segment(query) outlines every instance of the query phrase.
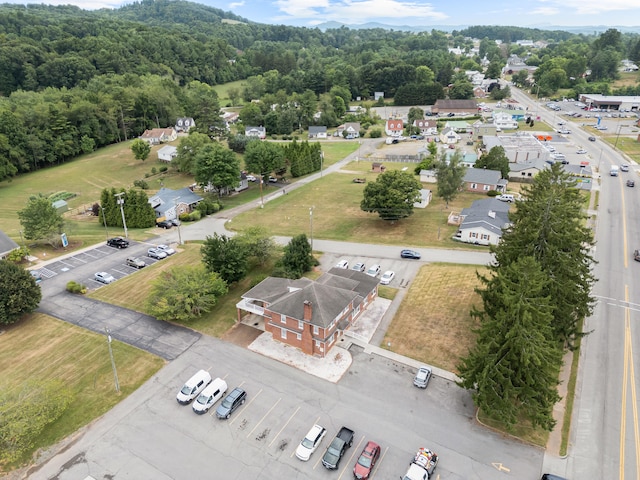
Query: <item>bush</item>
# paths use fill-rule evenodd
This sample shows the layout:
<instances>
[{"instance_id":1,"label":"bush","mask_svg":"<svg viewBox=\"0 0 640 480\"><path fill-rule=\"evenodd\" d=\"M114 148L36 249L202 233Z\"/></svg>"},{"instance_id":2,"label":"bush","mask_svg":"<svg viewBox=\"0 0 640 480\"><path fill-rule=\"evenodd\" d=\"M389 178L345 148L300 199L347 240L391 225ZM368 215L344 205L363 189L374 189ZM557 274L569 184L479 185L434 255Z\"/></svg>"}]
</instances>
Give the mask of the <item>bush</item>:
<instances>
[{"instance_id":1,"label":"bush","mask_svg":"<svg viewBox=\"0 0 640 480\"><path fill-rule=\"evenodd\" d=\"M6 259L13 262L18 263L30 255L30 250L27 246L22 246L13 250L7 255Z\"/></svg>"},{"instance_id":2,"label":"bush","mask_svg":"<svg viewBox=\"0 0 640 480\"><path fill-rule=\"evenodd\" d=\"M160 167L159 168L159 172L163 173L167 171L168 170L168 166L164 165Z\"/></svg>"},{"instance_id":3,"label":"bush","mask_svg":"<svg viewBox=\"0 0 640 480\"><path fill-rule=\"evenodd\" d=\"M189 214L189 221L197 221L201 219L202 215L200 211L199 210L195 210Z\"/></svg>"},{"instance_id":4,"label":"bush","mask_svg":"<svg viewBox=\"0 0 640 480\"><path fill-rule=\"evenodd\" d=\"M146 173L145 174L145 178L149 178L151 175L152 174L148 172Z\"/></svg>"},{"instance_id":5,"label":"bush","mask_svg":"<svg viewBox=\"0 0 640 480\"><path fill-rule=\"evenodd\" d=\"M152 167L151 172L152 175L155 175L157 173L157 169L154 167Z\"/></svg>"},{"instance_id":6,"label":"bush","mask_svg":"<svg viewBox=\"0 0 640 480\"><path fill-rule=\"evenodd\" d=\"M66 290L70 292L70 293L85 294L87 290L86 286L82 284L75 281L69 281L66 286Z\"/></svg>"},{"instance_id":7,"label":"bush","mask_svg":"<svg viewBox=\"0 0 640 480\"><path fill-rule=\"evenodd\" d=\"M179 215L179 220L184 222L188 222L191 221L190 214L188 213L183 213Z\"/></svg>"},{"instance_id":8,"label":"bush","mask_svg":"<svg viewBox=\"0 0 640 480\"><path fill-rule=\"evenodd\" d=\"M382 134L382 131L383 130L375 128L377 129L372 129L369 133L369 137L372 138L381 138Z\"/></svg>"},{"instance_id":9,"label":"bush","mask_svg":"<svg viewBox=\"0 0 640 480\"><path fill-rule=\"evenodd\" d=\"M487 192L487 196L491 197L495 197L499 195L501 193L495 190L491 190Z\"/></svg>"},{"instance_id":10,"label":"bush","mask_svg":"<svg viewBox=\"0 0 640 480\"><path fill-rule=\"evenodd\" d=\"M149 187L148 183L144 180L135 180L133 184L135 185L133 186L140 188L144 190L148 189Z\"/></svg>"}]
</instances>

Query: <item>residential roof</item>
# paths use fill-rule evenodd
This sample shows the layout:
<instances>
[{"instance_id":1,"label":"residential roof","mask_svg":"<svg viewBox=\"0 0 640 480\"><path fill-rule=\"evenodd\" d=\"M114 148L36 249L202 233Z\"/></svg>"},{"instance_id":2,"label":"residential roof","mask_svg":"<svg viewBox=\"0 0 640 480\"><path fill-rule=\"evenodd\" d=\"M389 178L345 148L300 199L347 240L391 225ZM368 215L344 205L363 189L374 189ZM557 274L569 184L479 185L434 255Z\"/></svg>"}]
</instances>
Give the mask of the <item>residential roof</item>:
<instances>
[{"instance_id":1,"label":"residential roof","mask_svg":"<svg viewBox=\"0 0 640 480\"><path fill-rule=\"evenodd\" d=\"M267 303L270 304L276 301L280 298L294 290L301 289L313 283L309 278L302 278L294 280L276 277L268 277L261 282L242 295L242 298L258 299Z\"/></svg>"},{"instance_id":2,"label":"residential roof","mask_svg":"<svg viewBox=\"0 0 640 480\"><path fill-rule=\"evenodd\" d=\"M174 133L174 127L169 127L167 128L156 128L145 131L140 137L142 139L159 138L165 135L170 136Z\"/></svg>"},{"instance_id":3,"label":"residential roof","mask_svg":"<svg viewBox=\"0 0 640 480\"><path fill-rule=\"evenodd\" d=\"M166 145L164 146L157 151L158 155L163 154L171 155L172 156L176 154L177 154L177 147L170 145Z\"/></svg>"},{"instance_id":4,"label":"residential roof","mask_svg":"<svg viewBox=\"0 0 640 480\"><path fill-rule=\"evenodd\" d=\"M501 178L501 172L496 170L492 170L481 168L470 168L465 172L464 179L463 177L464 182L472 183L485 184L490 185L497 184Z\"/></svg>"},{"instance_id":5,"label":"residential roof","mask_svg":"<svg viewBox=\"0 0 640 480\"><path fill-rule=\"evenodd\" d=\"M470 99L438 99L435 103L434 107L441 109L465 109L470 110L470 113L475 112L477 108L477 101Z\"/></svg>"},{"instance_id":6,"label":"residential roof","mask_svg":"<svg viewBox=\"0 0 640 480\"><path fill-rule=\"evenodd\" d=\"M461 215L463 220L460 226L460 230L482 227L490 231L500 235L503 229L510 224L508 216L508 212L511 206L508 202L503 202L493 197L474 201L471 207L462 210Z\"/></svg>"},{"instance_id":7,"label":"residential roof","mask_svg":"<svg viewBox=\"0 0 640 480\"><path fill-rule=\"evenodd\" d=\"M530 169L534 169L541 170L548 168L549 164L545 161L539 158L532 160L534 161L523 163L509 163L510 172L518 172Z\"/></svg>"},{"instance_id":8,"label":"residential roof","mask_svg":"<svg viewBox=\"0 0 640 480\"><path fill-rule=\"evenodd\" d=\"M325 126L309 126L309 134L327 133L327 127Z\"/></svg>"},{"instance_id":9,"label":"residential roof","mask_svg":"<svg viewBox=\"0 0 640 480\"><path fill-rule=\"evenodd\" d=\"M403 130L404 128L404 124L402 120L400 119L390 119L392 120L387 120L386 124L387 130Z\"/></svg>"},{"instance_id":10,"label":"residential roof","mask_svg":"<svg viewBox=\"0 0 640 480\"><path fill-rule=\"evenodd\" d=\"M183 203L189 205L195 204L203 200L203 198L196 194L187 187L178 190L174 190L166 188L162 188L153 196L149 198L149 202L157 212L164 212L173 207L175 203Z\"/></svg>"},{"instance_id":11,"label":"residential roof","mask_svg":"<svg viewBox=\"0 0 640 480\"><path fill-rule=\"evenodd\" d=\"M19 245L2 231L0 229L0 258L6 255L13 250L20 247Z\"/></svg>"}]
</instances>

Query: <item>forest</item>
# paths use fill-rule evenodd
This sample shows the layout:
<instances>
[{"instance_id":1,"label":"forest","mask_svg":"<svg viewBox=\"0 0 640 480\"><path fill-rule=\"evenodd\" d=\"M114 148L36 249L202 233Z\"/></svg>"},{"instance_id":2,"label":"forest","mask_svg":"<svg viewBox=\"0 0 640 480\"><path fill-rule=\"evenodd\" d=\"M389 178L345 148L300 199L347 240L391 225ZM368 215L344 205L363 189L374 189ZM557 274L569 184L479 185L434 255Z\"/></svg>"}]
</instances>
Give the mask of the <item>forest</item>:
<instances>
[{"instance_id":1,"label":"forest","mask_svg":"<svg viewBox=\"0 0 640 480\"><path fill-rule=\"evenodd\" d=\"M244 117L262 120L284 134L316 124L333 126L342 120L351 101L370 98L378 90L397 105L432 104L437 98L470 98L473 92L464 71L482 70L489 79L499 75L508 57L515 54L537 69L533 78L516 77L513 82L522 87L536 83L540 94L551 95L560 88L584 92L612 93L608 83L618 75L620 59L640 60L640 36L612 30L592 36L517 27L472 27L449 34L435 30L420 33L382 30L319 29L254 23L228 12L181 0L141 0L117 9L89 11L70 6L0 4L0 133L0 179L63 162L100 147L139 136L146 128L172 126L178 116L192 116L202 132L220 131L219 111L222 106L212 86L243 79L243 89L233 93L233 106L260 99L259 112ZM533 50L514 43L523 39L544 41L547 46ZM627 87L623 94L636 94L638 86ZM466 54L456 55L448 50L458 47ZM471 54L475 38L480 50Z\"/></svg>"}]
</instances>

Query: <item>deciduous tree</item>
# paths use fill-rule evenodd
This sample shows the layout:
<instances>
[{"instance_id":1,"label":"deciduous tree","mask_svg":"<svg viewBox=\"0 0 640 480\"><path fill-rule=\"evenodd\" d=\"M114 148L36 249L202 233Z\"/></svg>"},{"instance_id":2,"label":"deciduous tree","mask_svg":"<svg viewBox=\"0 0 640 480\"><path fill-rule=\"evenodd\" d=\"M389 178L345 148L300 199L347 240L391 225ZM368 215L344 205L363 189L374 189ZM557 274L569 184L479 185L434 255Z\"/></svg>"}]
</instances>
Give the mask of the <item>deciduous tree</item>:
<instances>
[{"instance_id":1,"label":"deciduous tree","mask_svg":"<svg viewBox=\"0 0 640 480\"><path fill-rule=\"evenodd\" d=\"M201 249L204 264L209 272L215 272L225 281L229 284L241 280L246 274L248 266L247 261L247 254L245 246L242 242L234 237L230 237L214 233L214 235L207 237Z\"/></svg>"},{"instance_id":2,"label":"deciduous tree","mask_svg":"<svg viewBox=\"0 0 640 480\"><path fill-rule=\"evenodd\" d=\"M214 187L219 196L231 188L238 186L240 175L240 167L238 159L234 153L229 149L217 143L211 143L203 146L195 157L195 181L204 186L209 185Z\"/></svg>"},{"instance_id":3,"label":"deciduous tree","mask_svg":"<svg viewBox=\"0 0 640 480\"><path fill-rule=\"evenodd\" d=\"M141 139L136 139L132 141L131 150L134 154L135 159L145 161L148 157L151 151L151 147L149 143Z\"/></svg>"},{"instance_id":4,"label":"deciduous tree","mask_svg":"<svg viewBox=\"0 0 640 480\"><path fill-rule=\"evenodd\" d=\"M41 292L40 287L36 284L34 279L28 271L12 262L4 260L0 260L0 324L11 324L16 322L24 315L33 312L38 306L41 299Z\"/></svg>"},{"instance_id":5,"label":"deciduous tree","mask_svg":"<svg viewBox=\"0 0 640 480\"><path fill-rule=\"evenodd\" d=\"M52 204L52 202L41 194L30 198L24 209L18 211L18 216L23 229L24 237L28 240L45 240L53 246L57 245L59 241L59 236L62 232L64 221L61 215Z\"/></svg>"},{"instance_id":6,"label":"deciduous tree","mask_svg":"<svg viewBox=\"0 0 640 480\"><path fill-rule=\"evenodd\" d=\"M475 168L482 168L500 171L503 179L507 179L509 171L509 160L502 146L497 146L492 148L488 152L483 154L475 163Z\"/></svg>"},{"instance_id":7,"label":"deciduous tree","mask_svg":"<svg viewBox=\"0 0 640 480\"><path fill-rule=\"evenodd\" d=\"M301 234L292 238L290 242L284 247L284 254L279 264L274 272L274 276L283 276L289 278L299 278L305 273L311 270L315 262L310 244L306 234Z\"/></svg>"},{"instance_id":8,"label":"deciduous tree","mask_svg":"<svg viewBox=\"0 0 640 480\"><path fill-rule=\"evenodd\" d=\"M410 216L413 212L414 208L414 204L420 200L421 183L409 173L396 170L392 170L379 175L375 182L370 182L365 186L361 203L361 209L366 212L377 212L380 218L384 220L394 221Z\"/></svg>"}]
</instances>

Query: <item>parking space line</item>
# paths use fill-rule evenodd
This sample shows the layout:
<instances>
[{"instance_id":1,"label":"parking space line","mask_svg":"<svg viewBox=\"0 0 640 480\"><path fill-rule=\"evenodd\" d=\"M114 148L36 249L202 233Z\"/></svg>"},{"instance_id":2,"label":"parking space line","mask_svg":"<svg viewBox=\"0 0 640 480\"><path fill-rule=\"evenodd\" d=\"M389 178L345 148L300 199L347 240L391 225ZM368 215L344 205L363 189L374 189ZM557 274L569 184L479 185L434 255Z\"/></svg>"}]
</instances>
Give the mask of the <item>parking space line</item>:
<instances>
[{"instance_id":1,"label":"parking space line","mask_svg":"<svg viewBox=\"0 0 640 480\"><path fill-rule=\"evenodd\" d=\"M81 259L79 255L75 255L69 258L76 260L83 263L88 263L88 261Z\"/></svg>"},{"instance_id":2,"label":"parking space line","mask_svg":"<svg viewBox=\"0 0 640 480\"><path fill-rule=\"evenodd\" d=\"M280 434L293 418L297 413L300 409L301 407L299 406L295 411L289 418L287 421L280 430L275 436L271 443L270 441L269 447L273 446L272 445L276 440Z\"/></svg>"},{"instance_id":3,"label":"parking space line","mask_svg":"<svg viewBox=\"0 0 640 480\"><path fill-rule=\"evenodd\" d=\"M273 410L279 403L282 399L280 397L276 403L275 401L275 403L256 425L249 433L246 438L248 438L252 435L255 430Z\"/></svg>"},{"instance_id":4,"label":"parking space line","mask_svg":"<svg viewBox=\"0 0 640 480\"><path fill-rule=\"evenodd\" d=\"M348 461L346 463L338 478L339 479L341 479L345 472L349 469L352 462L355 454L360 451L360 447L365 438L364 434L362 436L355 448L350 448L351 452L352 451Z\"/></svg>"},{"instance_id":5,"label":"parking space line","mask_svg":"<svg viewBox=\"0 0 640 480\"><path fill-rule=\"evenodd\" d=\"M72 268L75 268L75 265L68 263L64 262L63 260L59 260L59 262Z\"/></svg>"},{"instance_id":6,"label":"parking space line","mask_svg":"<svg viewBox=\"0 0 640 480\"><path fill-rule=\"evenodd\" d=\"M114 268L113 270L116 272L117 272L125 276L126 276L130 274L129 272L124 272L120 270Z\"/></svg>"},{"instance_id":7,"label":"parking space line","mask_svg":"<svg viewBox=\"0 0 640 480\"><path fill-rule=\"evenodd\" d=\"M100 258L95 256L94 256L88 253L89 252L84 252L84 254L90 257L95 259L96 258Z\"/></svg>"},{"instance_id":8,"label":"parking space line","mask_svg":"<svg viewBox=\"0 0 640 480\"><path fill-rule=\"evenodd\" d=\"M371 476L372 478L379 468L385 456L389 449L388 445L384 450L374 468L375 472L373 470Z\"/></svg>"},{"instance_id":9,"label":"parking space line","mask_svg":"<svg viewBox=\"0 0 640 480\"><path fill-rule=\"evenodd\" d=\"M251 404L260 394L263 390L261 388L260 390L256 395L251 398L250 402L247 402L242 410L242 412L251 405ZM240 417L240 415L236 415L229 423L229 425L232 425L235 421L236 419Z\"/></svg>"}]
</instances>

